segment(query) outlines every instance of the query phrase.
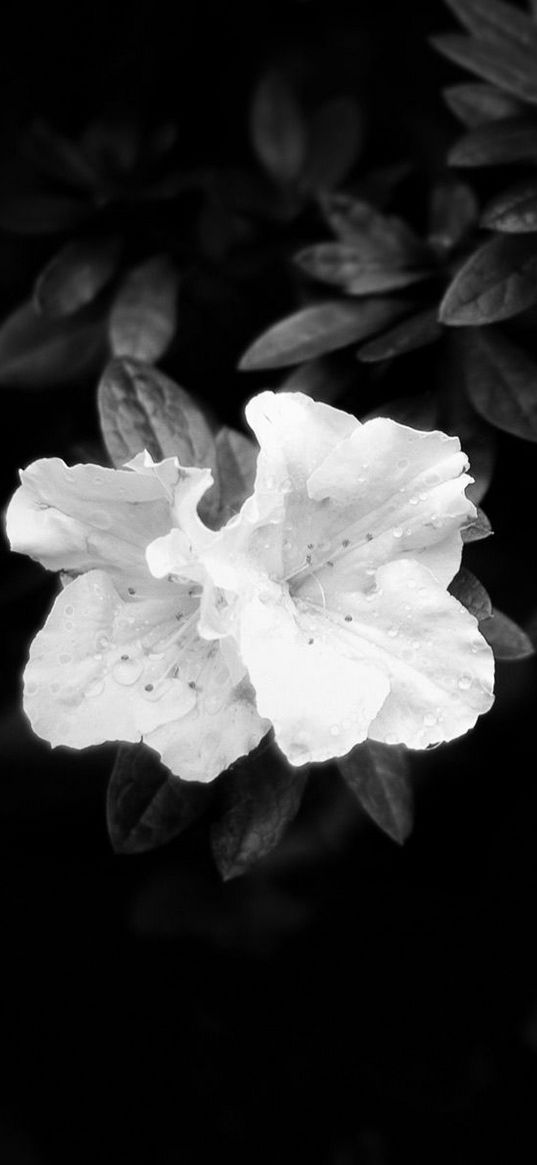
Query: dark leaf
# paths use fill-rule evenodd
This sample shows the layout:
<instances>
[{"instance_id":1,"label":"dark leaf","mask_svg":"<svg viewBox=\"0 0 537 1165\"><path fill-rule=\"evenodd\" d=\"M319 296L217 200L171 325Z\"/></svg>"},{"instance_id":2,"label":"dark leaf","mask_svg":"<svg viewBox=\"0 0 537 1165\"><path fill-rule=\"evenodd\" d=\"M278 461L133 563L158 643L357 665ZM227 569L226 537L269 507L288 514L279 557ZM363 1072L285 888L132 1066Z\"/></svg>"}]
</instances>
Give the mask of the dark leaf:
<instances>
[{"instance_id":1,"label":"dark leaf","mask_svg":"<svg viewBox=\"0 0 537 1165\"><path fill-rule=\"evenodd\" d=\"M394 357L420 348L437 340L443 333L443 325L438 322L438 313L436 308L429 308L424 311L409 317L375 339L362 346L358 352L358 358L363 362L372 363Z\"/></svg>"},{"instance_id":2,"label":"dark leaf","mask_svg":"<svg viewBox=\"0 0 537 1165\"><path fill-rule=\"evenodd\" d=\"M469 82L445 88L443 92L445 101L452 113L465 125L470 129L498 120L517 116L523 111L524 107L522 103L492 85L476 82Z\"/></svg>"},{"instance_id":3,"label":"dark leaf","mask_svg":"<svg viewBox=\"0 0 537 1165\"><path fill-rule=\"evenodd\" d=\"M22 142L22 154L43 173L54 179L88 192L92 191L97 184L97 176L91 163L77 144L67 138L43 120L37 119L30 126Z\"/></svg>"},{"instance_id":4,"label":"dark leaf","mask_svg":"<svg viewBox=\"0 0 537 1165\"><path fill-rule=\"evenodd\" d=\"M95 171L108 182L121 180L134 169L139 159L141 136L140 126L128 116L113 116L106 119L97 119L90 124L82 136L80 145Z\"/></svg>"},{"instance_id":5,"label":"dark leaf","mask_svg":"<svg viewBox=\"0 0 537 1165\"><path fill-rule=\"evenodd\" d=\"M216 482L200 501L199 512L205 517L218 510L219 494L216 478L216 447L211 431L200 408L189 394L161 372L152 367L132 360L114 359L106 366L98 390L98 404L100 423L104 441L113 465L119 467L145 448L157 462L167 457L177 456L181 465L212 468Z\"/></svg>"},{"instance_id":6,"label":"dark leaf","mask_svg":"<svg viewBox=\"0 0 537 1165\"><path fill-rule=\"evenodd\" d=\"M484 619L488 619L492 614L492 606L490 598L484 587L471 571L462 566L448 587L450 593L480 622Z\"/></svg>"},{"instance_id":7,"label":"dark leaf","mask_svg":"<svg viewBox=\"0 0 537 1165\"><path fill-rule=\"evenodd\" d=\"M448 154L448 163L453 166L472 167L520 162L537 158L537 123L527 118L518 117L504 119L474 128L457 141Z\"/></svg>"},{"instance_id":8,"label":"dark leaf","mask_svg":"<svg viewBox=\"0 0 537 1165\"><path fill-rule=\"evenodd\" d=\"M239 511L245 499L252 493L257 465L258 448L255 442L243 434L228 427L223 427L218 432L215 440L217 464L221 498L219 518L223 524Z\"/></svg>"},{"instance_id":9,"label":"dark leaf","mask_svg":"<svg viewBox=\"0 0 537 1165\"><path fill-rule=\"evenodd\" d=\"M396 262L390 263L390 259L375 261L366 256L361 246L348 243L328 243L316 244L304 249L295 256L295 261L299 267L314 279L339 286L350 295L369 295L406 286L429 277L429 270L411 270L398 266Z\"/></svg>"},{"instance_id":10,"label":"dark leaf","mask_svg":"<svg viewBox=\"0 0 537 1165\"><path fill-rule=\"evenodd\" d=\"M446 180L437 183L433 189L430 206L428 236L431 246L440 253L449 252L461 243L475 224L478 216L478 203L473 190L465 183L454 180Z\"/></svg>"},{"instance_id":11,"label":"dark leaf","mask_svg":"<svg viewBox=\"0 0 537 1165\"><path fill-rule=\"evenodd\" d=\"M356 372L349 363L345 355L333 354L327 356L315 358L298 365L285 375L278 388L278 392L300 392L310 396L314 399L326 403L332 403L356 382Z\"/></svg>"},{"instance_id":12,"label":"dark leaf","mask_svg":"<svg viewBox=\"0 0 537 1165\"><path fill-rule=\"evenodd\" d=\"M202 814L208 805L212 789L197 782L184 781L173 775L162 763L154 751L141 744L133 745L122 744L118 750L107 793L107 824L112 846L117 854L134 854L149 851L168 842L181 833Z\"/></svg>"},{"instance_id":13,"label":"dark leaf","mask_svg":"<svg viewBox=\"0 0 537 1165\"><path fill-rule=\"evenodd\" d=\"M305 160L307 146L306 131L301 112L290 88L282 75L276 71L270 71L262 78L254 94L251 111L250 126L253 145L259 159L267 172L275 181L286 184L295 181L301 172Z\"/></svg>"},{"instance_id":14,"label":"dark leaf","mask_svg":"<svg viewBox=\"0 0 537 1165\"><path fill-rule=\"evenodd\" d=\"M480 246L461 267L450 285L440 306L439 319L450 326L473 326L492 323L518 314L537 301L537 236L531 239L524 236L500 235Z\"/></svg>"},{"instance_id":15,"label":"dark leaf","mask_svg":"<svg viewBox=\"0 0 537 1165\"><path fill-rule=\"evenodd\" d=\"M370 739L354 748L348 756L338 760L337 764L346 782L374 822L395 841L402 845L411 831L413 822L413 800L407 750L401 746L387 745Z\"/></svg>"},{"instance_id":16,"label":"dark leaf","mask_svg":"<svg viewBox=\"0 0 537 1165\"><path fill-rule=\"evenodd\" d=\"M51 318L72 314L93 300L114 274L119 259L120 249L119 240L112 238L77 240L66 245L47 265L37 279L34 290L34 303L38 312Z\"/></svg>"},{"instance_id":17,"label":"dark leaf","mask_svg":"<svg viewBox=\"0 0 537 1165\"><path fill-rule=\"evenodd\" d=\"M481 540L489 536L493 533L490 521L482 509L478 505L477 510L477 518L461 530L462 538L464 543L472 542Z\"/></svg>"},{"instance_id":18,"label":"dark leaf","mask_svg":"<svg viewBox=\"0 0 537 1165\"><path fill-rule=\"evenodd\" d=\"M367 420L377 417L388 417L401 424L425 431L431 431L439 427L438 412L438 400L435 393L430 391L414 396L405 396L380 404L366 414L361 420Z\"/></svg>"},{"instance_id":19,"label":"dark leaf","mask_svg":"<svg viewBox=\"0 0 537 1165\"><path fill-rule=\"evenodd\" d=\"M290 766L283 756L272 747L251 758L247 758L237 763L224 777L225 805L221 818L213 824L211 841L215 860L221 876L226 880L241 875L267 854L279 843L286 828L298 811L307 778L306 773Z\"/></svg>"},{"instance_id":20,"label":"dark leaf","mask_svg":"<svg viewBox=\"0 0 537 1165\"><path fill-rule=\"evenodd\" d=\"M481 221L481 226L494 230L510 233L529 233L537 232L537 180L533 179L519 183L496 196L485 208Z\"/></svg>"},{"instance_id":21,"label":"dark leaf","mask_svg":"<svg viewBox=\"0 0 537 1165\"><path fill-rule=\"evenodd\" d=\"M464 368L467 391L474 408L491 424L500 429L526 440L537 441L537 363L519 347L506 338L498 329L475 329L467 338L464 355L465 361Z\"/></svg>"},{"instance_id":22,"label":"dark leaf","mask_svg":"<svg viewBox=\"0 0 537 1165\"><path fill-rule=\"evenodd\" d=\"M499 45L456 34L445 34L431 38L433 47L450 60L522 100L531 104L537 104L537 74L532 56L524 50L513 47L507 43Z\"/></svg>"},{"instance_id":23,"label":"dark leaf","mask_svg":"<svg viewBox=\"0 0 537 1165\"><path fill-rule=\"evenodd\" d=\"M537 28L531 18L510 3L506 3L501 0L445 0L447 5L470 32L479 39L489 40L500 45L511 43L517 47L537 53Z\"/></svg>"},{"instance_id":24,"label":"dark leaf","mask_svg":"<svg viewBox=\"0 0 537 1165\"><path fill-rule=\"evenodd\" d=\"M381 330L405 311L407 306L397 299L364 299L358 303L334 300L306 307L272 326L255 341L242 357L239 367L244 371L282 367L307 360L358 341Z\"/></svg>"},{"instance_id":25,"label":"dark leaf","mask_svg":"<svg viewBox=\"0 0 537 1165\"><path fill-rule=\"evenodd\" d=\"M301 187L306 190L316 192L332 189L343 181L359 157L363 146L363 115L357 103L350 97L333 98L321 106L313 115L309 127L307 154L301 178Z\"/></svg>"},{"instance_id":26,"label":"dark leaf","mask_svg":"<svg viewBox=\"0 0 537 1165\"><path fill-rule=\"evenodd\" d=\"M498 609L494 607L492 617L483 624L480 629L484 637L492 648L495 658L501 661L514 661L527 658L535 654L535 649L526 632L507 616Z\"/></svg>"},{"instance_id":27,"label":"dark leaf","mask_svg":"<svg viewBox=\"0 0 537 1165\"><path fill-rule=\"evenodd\" d=\"M417 237L400 217L384 215L368 202L345 194L327 194L321 201L322 210L328 224L342 243L356 249L363 262L379 262L396 267L416 266L431 261L431 252Z\"/></svg>"},{"instance_id":28,"label":"dark leaf","mask_svg":"<svg viewBox=\"0 0 537 1165\"><path fill-rule=\"evenodd\" d=\"M0 326L0 384L5 386L37 389L67 383L98 368L105 351L105 340L102 326L93 320L51 321L37 315L31 302L27 302L15 310Z\"/></svg>"},{"instance_id":29,"label":"dark leaf","mask_svg":"<svg viewBox=\"0 0 537 1165\"><path fill-rule=\"evenodd\" d=\"M155 256L129 272L117 293L110 315L109 326L110 343L114 355L128 357L150 363L155 363L167 349L175 333L178 278L175 268L167 256Z\"/></svg>"},{"instance_id":30,"label":"dark leaf","mask_svg":"<svg viewBox=\"0 0 537 1165\"><path fill-rule=\"evenodd\" d=\"M80 224L88 216L89 210L88 206L80 200L66 196L43 194L8 193L0 199L0 228L13 233L31 235L43 235L65 232Z\"/></svg>"},{"instance_id":31,"label":"dark leaf","mask_svg":"<svg viewBox=\"0 0 537 1165\"><path fill-rule=\"evenodd\" d=\"M353 185L357 196L378 208L382 209L391 199L397 186L407 178L413 170L410 162L402 162L379 167L368 171L366 175Z\"/></svg>"}]
</instances>

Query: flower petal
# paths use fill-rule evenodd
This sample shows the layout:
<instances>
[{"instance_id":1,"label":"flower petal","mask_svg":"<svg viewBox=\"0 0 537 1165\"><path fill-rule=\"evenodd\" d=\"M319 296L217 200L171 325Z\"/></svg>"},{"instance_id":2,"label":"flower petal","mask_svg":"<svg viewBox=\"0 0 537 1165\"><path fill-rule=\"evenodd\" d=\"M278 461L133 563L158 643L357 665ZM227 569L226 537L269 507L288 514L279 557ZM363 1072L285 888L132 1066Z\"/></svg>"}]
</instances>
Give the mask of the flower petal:
<instances>
[{"instance_id":1,"label":"flower petal","mask_svg":"<svg viewBox=\"0 0 537 1165\"><path fill-rule=\"evenodd\" d=\"M332 609L321 607L313 579L303 586L296 601L299 607L310 605L316 612L319 626L328 623L336 650L347 651L350 637L355 643L355 650L389 678L390 693L368 730L370 738L389 743L402 743L417 749L458 737L473 727L479 715L491 707L494 670L492 651L478 630L477 620L438 583L431 571L414 561L402 558L378 568L375 587L365 594L358 592L340 593Z\"/></svg>"},{"instance_id":2,"label":"flower petal","mask_svg":"<svg viewBox=\"0 0 537 1165\"><path fill-rule=\"evenodd\" d=\"M255 690L258 712L273 721L277 742L293 765L324 761L336 755L343 755L367 736L369 725L381 707L389 691L389 680L382 670L363 658L349 638L348 651L343 651L327 620L312 619L307 611L300 611L290 599L282 593L280 601L251 599L243 604L240 613L239 651L246 664Z\"/></svg>"},{"instance_id":3,"label":"flower petal","mask_svg":"<svg viewBox=\"0 0 537 1165\"><path fill-rule=\"evenodd\" d=\"M199 601L186 590L169 586L174 597L123 601L106 573L92 570L70 583L59 595L45 625L33 642L25 675L24 706L36 733L54 744L80 748L110 740L139 741L142 737L157 750L161 739L180 776L206 781L219 774L221 757L236 750L232 759L251 748L268 729L257 715L253 701L243 691L236 697L229 671L218 643L204 641L197 635ZM208 733L209 718L227 707L229 726L225 748ZM192 749L200 733L207 738ZM184 745L184 764L180 764L182 741ZM237 730L233 737L232 722Z\"/></svg>"},{"instance_id":4,"label":"flower petal","mask_svg":"<svg viewBox=\"0 0 537 1165\"><path fill-rule=\"evenodd\" d=\"M6 516L7 531L13 549L37 559L49 569L83 571L103 567L110 571L124 592L126 578L153 592L155 588L145 560L145 547L156 536L166 533L174 522L172 507L185 517L189 508L197 521L195 510L201 487L207 488L210 482L206 476L200 483L200 471L181 469L175 457L150 467L133 465L134 470L115 470L92 465L76 465L70 468L59 458L37 460L21 473L21 485L12 498Z\"/></svg>"},{"instance_id":5,"label":"flower petal","mask_svg":"<svg viewBox=\"0 0 537 1165\"><path fill-rule=\"evenodd\" d=\"M400 557L411 557L429 568L446 587L459 568L462 548L461 528L476 515L475 507L463 492L473 479L464 473L468 462L458 439L439 432L421 432L385 418L377 418L366 423L330 454L308 479L308 494L315 505L308 528L308 538L314 545L311 555L311 567L317 572L328 562L337 565L337 578L327 579L330 586L345 589L363 588L365 572Z\"/></svg>"}]
</instances>

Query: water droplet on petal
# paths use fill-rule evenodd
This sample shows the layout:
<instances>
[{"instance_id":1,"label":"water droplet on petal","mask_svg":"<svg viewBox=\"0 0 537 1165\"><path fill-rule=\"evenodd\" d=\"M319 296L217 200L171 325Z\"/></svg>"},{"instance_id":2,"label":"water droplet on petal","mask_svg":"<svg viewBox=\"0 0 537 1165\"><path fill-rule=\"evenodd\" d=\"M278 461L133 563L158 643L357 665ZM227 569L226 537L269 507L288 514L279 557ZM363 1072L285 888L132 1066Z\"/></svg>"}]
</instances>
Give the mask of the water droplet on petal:
<instances>
[{"instance_id":1,"label":"water droplet on petal","mask_svg":"<svg viewBox=\"0 0 537 1165\"><path fill-rule=\"evenodd\" d=\"M402 470L408 467L409 461L408 463L408 459L403 458L397 461L397 468Z\"/></svg>"},{"instance_id":2,"label":"water droplet on petal","mask_svg":"<svg viewBox=\"0 0 537 1165\"><path fill-rule=\"evenodd\" d=\"M392 638L393 638L397 637L398 633L398 628L395 626L391 626L388 630L388 635Z\"/></svg>"},{"instance_id":3,"label":"water droplet on petal","mask_svg":"<svg viewBox=\"0 0 537 1165\"><path fill-rule=\"evenodd\" d=\"M66 616L72 616L74 613L74 609L72 605L69 605L65 607L64 612Z\"/></svg>"},{"instance_id":4,"label":"water droplet on petal","mask_svg":"<svg viewBox=\"0 0 537 1165\"><path fill-rule=\"evenodd\" d=\"M434 514L431 518L431 525L438 529L442 527L444 523L444 519L440 516Z\"/></svg>"},{"instance_id":5,"label":"water droplet on petal","mask_svg":"<svg viewBox=\"0 0 537 1165\"><path fill-rule=\"evenodd\" d=\"M417 496L413 496L409 498L409 504L413 506L418 505L419 503L419 499Z\"/></svg>"},{"instance_id":6,"label":"water droplet on petal","mask_svg":"<svg viewBox=\"0 0 537 1165\"><path fill-rule=\"evenodd\" d=\"M403 529L397 526L393 528L392 533L393 537L397 539L401 538L403 534Z\"/></svg>"},{"instance_id":7,"label":"water droplet on petal","mask_svg":"<svg viewBox=\"0 0 537 1165\"><path fill-rule=\"evenodd\" d=\"M89 683L85 690L85 695L91 698L99 696L103 692L104 688L104 681L100 678L98 678L93 681Z\"/></svg>"},{"instance_id":8,"label":"water droplet on petal","mask_svg":"<svg viewBox=\"0 0 537 1165\"><path fill-rule=\"evenodd\" d=\"M109 637L105 635L101 635L97 637L96 646L102 650L106 650L110 643Z\"/></svg>"},{"instance_id":9,"label":"water droplet on petal","mask_svg":"<svg viewBox=\"0 0 537 1165\"><path fill-rule=\"evenodd\" d=\"M336 737L340 735L340 729L338 725L332 725L330 729L330 735L334 737Z\"/></svg>"},{"instance_id":10,"label":"water droplet on petal","mask_svg":"<svg viewBox=\"0 0 537 1165\"><path fill-rule=\"evenodd\" d=\"M130 685L136 682L140 677L144 669L141 661L136 659L121 659L116 663L112 669L112 677L119 683L123 685Z\"/></svg>"},{"instance_id":11,"label":"water droplet on petal","mask_svg":"<svg viewBox=\"0 0 537 1165\"><path fill-rule=\"evenodd\" d=\"M317 544L317 549L320 554L324 553L330 550L331 544L329 540L323 540Z\"/></svg>"},{"instance_id":12,"label":"water droplet on petal","mask_svg":"<svg viewBox=\"0 0 537 1165\"><path fill-rule=\"evenodd\" d=\"M73 628L73 623L70 621L66 621L64 624L65 628L67 631L71 631Z\"/></svg>"},{"instance_id":13,"label":"water droplet on petal","mask_svg":"<svg viewBox=\"0 0 537 1165\"><path fill-rule=\"evenodd\" d=\"M458 685L459 689L464 690L468 690L472 683L472 677L468 674L463 673L458 680Z\"/></svg>"},{"instance_id":14,"label":"water droplet on petal","mask_svg":"<svg viewBox=\"0 0 537 1165\"><path fill-rule=\"evenodd\" d=\"M31 681L32 682L27 682L24 686L25 694L30 695L30 696L36 694L39 689L36 682Z\"/></svg>"}]
</instances>

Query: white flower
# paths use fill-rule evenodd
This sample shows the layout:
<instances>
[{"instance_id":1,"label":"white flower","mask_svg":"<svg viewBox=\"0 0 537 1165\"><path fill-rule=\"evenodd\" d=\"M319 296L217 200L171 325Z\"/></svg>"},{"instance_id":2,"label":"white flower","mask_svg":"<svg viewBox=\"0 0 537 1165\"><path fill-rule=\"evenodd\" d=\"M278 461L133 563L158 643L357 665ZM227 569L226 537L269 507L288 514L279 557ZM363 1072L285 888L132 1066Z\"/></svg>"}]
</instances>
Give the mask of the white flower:
<instances>
[{"instance_id":1,"label":"white flower","mask_svg":"<svg viewBox=\"0 0 537 1165\"><path fill-rule=\"evenodd\" d=\"M28 468L8 510L7 525L13 548L32 555L50 568L83 572L61 592L45 625L34 641L25 675L25 707L36 732L54 743L82 747L108 740L144 741L159 752L172 771L188 779L209 780L254 746L273 724L277 743L294 765L343 755L366 738L418 748L455 738L468 730L492 704L493 656L473 617L446 589L461 564L462 528L475 517L475 508L465 495L467 460L457 439L438 432L423 433L383 418L365 422L302 395L264 392L250 401L245 414L260 443L255 489L238 514L219 531L208 530L197 516L197 504L212 480L209 469L181 468L173 457L156 465L141 453L121 472L42 459Z\"/></svg>"}]
</instances>

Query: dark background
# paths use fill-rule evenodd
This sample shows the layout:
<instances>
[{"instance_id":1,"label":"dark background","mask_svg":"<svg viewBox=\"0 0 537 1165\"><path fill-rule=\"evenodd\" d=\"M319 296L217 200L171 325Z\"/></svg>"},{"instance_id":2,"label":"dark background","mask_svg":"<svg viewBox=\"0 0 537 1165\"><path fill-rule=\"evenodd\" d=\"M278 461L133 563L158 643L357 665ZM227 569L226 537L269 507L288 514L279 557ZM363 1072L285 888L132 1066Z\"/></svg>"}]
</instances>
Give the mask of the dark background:
<instances>
[{"instance_id":1,"label":"dark background","mask_svg":"<svg viewBox=\"0 0 537 1165\"><path fill-rule=\"evenodd\" d=\"M365 818L330 766L314 774L297 820L279 850L245 878L222 885L210 855L206 822L158 852L133 858L113 855L106 831L104 795L115 750L53 751L32 736L20 711L20 676L30 639L42 622L57 585L35 565L4 554L2 584L0 915L2 936L0 1146L1 1165L88 1165L103 1161L204 1163L228 1154L238 1161L381 1165L535 1161L536 1151L537 966L533 949L537 807L532 717L535 693L535 664L499 665L497 709L466 739L420 759L416 769L416 829L402 850ZM294 50L313 60L329 91L337 81L362 99L369 119L368 152L372 164L412 157L420 174L436 170L453 131L439 91L456 73L427 47L427 34L453 26L438 0L407 4L368 0L349 5L317 0L289 3L158 5L26 9L9 3L2 13L0 127L5 158L23 125L38 113L72 134L102 111L131 109L179 123L183 165L249 162L246 107L258 74L274 54ZM16 485L16 468L40 454L68 456L78 441L97 441L93 384L74 397L68 387L50 395L6 391L3 398L2 506ZM526 616L532 591L527 528L533 469L528 445L504 437L500 472L486 503L505 564L491 568L484 543L475 562L498 603L516 617ZM184 366L185 387L200 391L222 419L236 422L254 382L237 373L227 351L219 377L208 355L218 309L204 315L199 345ZM18 303L50 245L4 238L0 289L5 313ZM282 310L269 299L260 312L270 318Z\"/></svg>"}]
</instances>

